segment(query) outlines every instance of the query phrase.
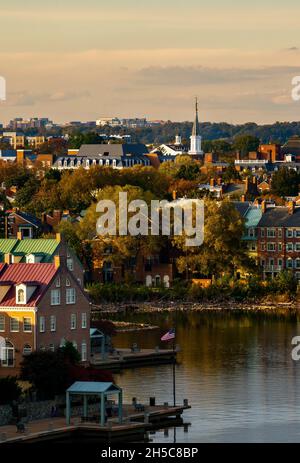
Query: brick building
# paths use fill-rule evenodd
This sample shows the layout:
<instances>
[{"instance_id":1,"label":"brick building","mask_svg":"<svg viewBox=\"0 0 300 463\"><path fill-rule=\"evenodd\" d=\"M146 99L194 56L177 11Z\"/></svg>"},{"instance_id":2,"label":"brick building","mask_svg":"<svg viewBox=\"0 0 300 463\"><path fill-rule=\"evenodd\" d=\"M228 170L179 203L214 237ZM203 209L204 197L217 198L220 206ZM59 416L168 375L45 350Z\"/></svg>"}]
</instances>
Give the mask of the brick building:
<instances>
[{"instance_id":1,"label":"brick building","mask_svg":"<svg viewBox=\"0 0 300 463\"><path fill-rule=\"evenodd\" d=\"M292 271L297 279L300 280L300 207L296 207L294 203L290 202L287 206L268 206L264 201L262 204L262 216L257 228L258 252L259 263L261 265L264 278L273 278L281 271L286 269Z\"/></svg>"},{"instance_id":2,"label":"brick building","mask_svg":"<svg viewBox=\"0 0 300 463\"><path fill-rule=\"evenodd\" d=\"M36 350L54 350L66 342L71 340L81 355L82 364L88 364L90 352L90 304L82 288L79 284L73 272L68 269L67 262L67 255L55 255L53 263L24 263L0 264L0 376L18 375L22 357Z\"/></svg>"}]
</instances>

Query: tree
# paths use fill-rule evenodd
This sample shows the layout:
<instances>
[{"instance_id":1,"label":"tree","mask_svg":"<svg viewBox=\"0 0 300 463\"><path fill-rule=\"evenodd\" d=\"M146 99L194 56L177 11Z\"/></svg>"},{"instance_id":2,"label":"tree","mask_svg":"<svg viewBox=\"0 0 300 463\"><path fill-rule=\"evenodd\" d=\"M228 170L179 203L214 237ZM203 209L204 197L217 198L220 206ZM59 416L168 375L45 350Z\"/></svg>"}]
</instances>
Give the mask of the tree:
<instances>
[{"instance_id":1,"label":"tree","mask_svg":"<svg viewBox=\"0 0 300 463\"><path fill-rule=\"evenodd\" d=\"M240 151L242 156L243 157L247 156L249 152L256 151L257 151L260 143L260 139L255 136L249 135L240 135L240 136L235 137L233 146L235 150Z\"/></svg>"},{"instance_id":2,"label":"tree","mask_svg":"<svg viewBox=\"0 0 300 463\"><path fill-rule=\"evenodd\" d=\"M272 193L281 197L288 196L294 196L298 195L299 191L300 176L296 171L288 169L285 166L273 174L271 188Z\"/></svg>"},{"instance_id":3,"label":"tree","mask_svg":"<svg viewBox=\"0 0 300 463\"><path fill-rule=\"evenodd\" d=\"M0 405L9 404L14 401L18 400L22 392L22 390L17 381L16 377L9 376L7 377L0 378Z\"/></svg>"},{"instance_id":4,"label":"tree","mask_svg":"<svg viewBox=\"0 0 300 463\"><path fill-rule=\"evenodd\" d=\"M40 183L37 179L32 177L18 190L16 194L15 201L17 206L22 208L26 208L38 190Z\"/></svg>"},{"instance_id":5,"label":"tree","mask_svg":"<svg viewBox=\"0 0 300 463\"><path fill-rule=\"evenodd\" d=\"M185 236L177 237L173 240L174 244L181 252L181 256L177 260L177 265L180 272L196 272L217 277L224 274L233 275L240 268L247 269L252 263L249 259L243 244L242 239L244 232L244 221L234 206L230 201L226 200L219 203L211 200L205 200L205 209L204 243L199 247L185 247Z\"/></svg>"}]
</instances>

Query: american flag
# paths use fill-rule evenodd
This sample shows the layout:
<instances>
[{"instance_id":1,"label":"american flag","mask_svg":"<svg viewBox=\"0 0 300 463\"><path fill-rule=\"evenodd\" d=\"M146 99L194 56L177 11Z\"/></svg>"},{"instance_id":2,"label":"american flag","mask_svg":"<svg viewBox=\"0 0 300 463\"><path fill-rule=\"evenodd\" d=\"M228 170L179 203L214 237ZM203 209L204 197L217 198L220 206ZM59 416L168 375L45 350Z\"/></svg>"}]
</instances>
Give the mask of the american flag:
<instances>
[{"instance_id":1,"label":"american flag","mask_svg":"<svg viewBox=\"0 0 300 463\"><path fill-rule=\"evenodd\" d=\"M161 341L168 341L174 339L175 339L175 329L170 329L165 335L161 337Z\"/></svg>"}]
</instances>

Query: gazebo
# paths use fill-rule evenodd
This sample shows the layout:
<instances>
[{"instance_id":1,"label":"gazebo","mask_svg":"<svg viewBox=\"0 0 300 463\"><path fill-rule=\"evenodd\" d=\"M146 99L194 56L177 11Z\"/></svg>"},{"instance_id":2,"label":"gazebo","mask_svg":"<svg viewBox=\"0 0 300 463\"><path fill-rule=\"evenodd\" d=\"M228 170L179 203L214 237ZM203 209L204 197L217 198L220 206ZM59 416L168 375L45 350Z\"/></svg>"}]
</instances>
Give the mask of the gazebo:
<instances>
[{"instance_id":1,"label":"gazebo","mask_svg":"<svg viewBox=\"0 0 300 463\"><path fill-rule=\"evenodd\" d=\"M105 424L105 401L107 397L118 394L118 411L119 423L122 423L122 414L123 410L122 397L122 389L110 382L82 382L78 381L69 387L66 392L66 421L68 425L70 424L71 414L71 397L75 395L83 396L83 417L87 419L88 413L88 396L100 396L100 423L103 427Z\"/></svg>"}]
</instances>

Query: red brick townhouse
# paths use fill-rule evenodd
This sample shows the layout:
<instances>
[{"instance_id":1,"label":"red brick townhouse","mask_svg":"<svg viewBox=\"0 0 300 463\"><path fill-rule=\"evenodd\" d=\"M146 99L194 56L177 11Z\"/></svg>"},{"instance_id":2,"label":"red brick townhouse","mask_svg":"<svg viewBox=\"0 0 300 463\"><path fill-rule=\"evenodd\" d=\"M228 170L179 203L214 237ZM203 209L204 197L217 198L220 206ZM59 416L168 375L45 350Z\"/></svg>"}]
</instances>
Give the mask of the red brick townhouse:
<instances>
[{"instance_id":1,"label":"red brick townhouse","mask_svg":"<svg viewBox=\"0 0 300 463\"><path fill-rule=\"evenodd\" d=\"M82 364L89 362L90 348L89 330L90 326L90 304L82 288L73 272L68 269L66 256L54 256L54 263L0 263L0 376L17 375L23 356L37 350L54 350L66 342L71 340L81 355Z\"/></svg>"},{"instance_id":2,"label":"red brick townhouse","mask_svg":"<svg viewBox=\"0 0 300 463\"><path fill-rule=\"evenodd\" d=\"M290 203L286 206L268 206L264 201L262 204L262 216L257 228L258 250L258 256L259 262L262 268L264 278L273 278L282 270L287 269L293 272L298 280L300 280L300 207L296 207L294 203Z\"/></svg>"}]
</instances>

